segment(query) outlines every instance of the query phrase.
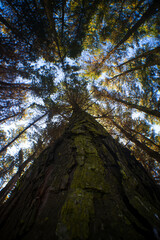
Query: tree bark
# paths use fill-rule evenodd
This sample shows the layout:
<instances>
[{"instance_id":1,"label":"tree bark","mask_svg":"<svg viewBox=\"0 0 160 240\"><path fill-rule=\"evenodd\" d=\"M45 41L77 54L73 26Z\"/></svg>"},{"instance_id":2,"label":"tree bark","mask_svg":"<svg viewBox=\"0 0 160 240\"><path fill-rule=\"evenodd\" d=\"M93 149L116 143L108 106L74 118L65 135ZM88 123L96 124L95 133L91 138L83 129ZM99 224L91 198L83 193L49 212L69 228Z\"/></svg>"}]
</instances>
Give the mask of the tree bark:
<instances>
[{"instance_id":1,"label":"tree bark","mask_svg":"<svg viewBox=\"0 0 160 240\"><path fill-rule=\"evenodd\" d=\"M131 152L118 144L93 117L77 108L71 117L69 125L60 139L51 147L45 150L28 170L21 179L8 201L1 206L0 211L1 218L0 223L0 231L1 240L23 240L34 239L47 240L51 239L68 240L87 240L107 239L118 240L122 239L127 240L129 239L134 240L159 239L160 213L160 192L158 188L141 165L130 153Z\"/></svg>"}]
</instances>

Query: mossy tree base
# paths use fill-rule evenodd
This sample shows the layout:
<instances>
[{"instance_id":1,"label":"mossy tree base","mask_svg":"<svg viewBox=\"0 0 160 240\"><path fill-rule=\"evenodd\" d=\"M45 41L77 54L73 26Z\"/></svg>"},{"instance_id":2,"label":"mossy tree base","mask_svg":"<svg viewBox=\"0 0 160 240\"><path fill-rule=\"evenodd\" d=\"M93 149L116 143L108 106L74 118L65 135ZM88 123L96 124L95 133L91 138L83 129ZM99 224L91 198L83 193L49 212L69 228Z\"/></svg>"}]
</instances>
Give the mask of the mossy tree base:
<instances>
[{"instance_id":1,"label":"mossy tree base","mask_svg":"<svg viewBox=\"0 0 160 240\"><path fill-rule=\"evenodd\" d=\"M140 164L130 153L130 151L124 148L113 140L100 124L95 121L90 115L80 110L74 112L69 125L64 134L55 144L52 148L46 149L39 157L23 177L9 200L1 207L0 212L1 217L0 234L2 240L31 240L48 240L52 239L69 240L85 240L90 239L109 240L135 240L160 239L160 192L158 187Z\"/></svg>"}]
</instances>

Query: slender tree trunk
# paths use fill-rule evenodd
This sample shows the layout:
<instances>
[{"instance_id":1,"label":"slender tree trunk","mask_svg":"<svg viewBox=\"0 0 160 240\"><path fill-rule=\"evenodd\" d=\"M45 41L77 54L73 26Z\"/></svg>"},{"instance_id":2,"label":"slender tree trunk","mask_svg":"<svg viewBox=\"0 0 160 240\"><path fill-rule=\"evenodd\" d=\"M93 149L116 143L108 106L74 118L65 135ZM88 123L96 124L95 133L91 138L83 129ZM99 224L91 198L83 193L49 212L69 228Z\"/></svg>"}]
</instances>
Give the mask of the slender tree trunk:
<instances>
[{"instance_id":1,"label":"slender tree trunk","mask_svg":"<svg viewBox=\"0 0 160 240\"><path fill-rule=\"evenodd\" d=\"M116 102L121 103L130 108L134 108L138 110L153 116L160 118L160 111L156 110L157 109L152 109L142 106L138 105L122 99L115 96L104 90L100 92L96 89L95 90L95 94L99 97L107 98Z\"/></svg>"},{"instance_id":2,"label":"slender tree trunk","mask_svg":"<svg viewBox=\"0 0 160 240\"><path fill-rule=\"evenodd\" d=\"M137 147L138 147L145 151L149 156L153 158L159 162L160 162L160 154L156 151L150 148L143 143L139 141L139 140L134 137L136 136L134 136L123 128L113 120L110 117L109 119L124 135L125 136L131 141L137 145Z\"/></svg>"},{"instance_id":3,"label":"slender tree trunk","mask_svg":"<svg viewBox=\"0 0 160 240\"><path fill-rule=\"evenodd\" d=\"M22 110L19 112L14 114L2 119L0 119L0 122L2 122L14 117L15 117L21 114L21 115L29 108L34 106L41 107L42 110L42 107L44 111L45 110L47 109L39 104L34 103L24 109L20 109Z\"/></svg>"},{"instance_id":4,"label":"slender tree trunk","mask_svg":"<svg viewBox=\"0 0 160 240\"><path fill-rule=\"evenodd\" d=\"M141 137L142 138L146 141L152 145L154 145L157 149L158 150L160 151L160 146L158 145L150 139L142 134L140 131L139 133L137 128L137 130L133 129L132 130L129 126L125 126L127 127L127 131L128 129L129 131L134 133L136 135L140 135Z\"/></svg>"},{"instance_id":5,"label":"slender tree trunk","mask_svg":"<svg viewBox=\"0 0 160 240\"><path fill-rule=\"evenodd\" d=\"M4 151L15 141L28 129L32 126L37 122L47 115L48 113L49 112L45 112L44 114L35 120L26 127L17 135L16 136L16 137L3 147L0 149L0 153Z\"/></svg>"},{"instance_id":6,"label":"slender tree trunk","mask_svg":"<svg viewBox=\"0 0 160 240\"><path fill-rule=\"evenodd\" d=\"M14 114L2 119L0 119L0 122L3 122L9 119L17 116L21 114L23 114L23 112L27 109L23 109L22 111Z\"/></svg>"},{"instance_id":7,"label":"slender tree trunk","mask_svg":"<svg viewBox=\"0 0 160 240\"><path fill-rule=\"evenodd\" d=\"M151 54L155 53L159 53L160 51L160 47L157 47L149 51L143 53L133 58L132 58L125 62L115 67L119 67L119 68L126 64L131 63L129 62L135 61L139 58L142 58Z\"/></svg>"},{"instance_id":8,"label":"slender tree trunk","mask_svg":"<svg viewBox=\"0 0 160 240\"><path fill-rule=\"evenodd\" d=\"M124 76L129 73L131 72L135 72L134 71L142 69L148 67L156 65L156 63L154 62L148 62L148 63L140 65L130 69L119 74L114 76L115 77L110 78L106 78L108 82L108 79L110 81L116 79L118 77Z\"/></svg>"},{"instance_id":9,"label":"slender tree trunk","mask_svg":"<svg viewBox=\"0 0 160 240\"><path fill-rule=\"evenodd\" d=\"M160 213L160 191L141 165L130 153L130 151L117 144L101 125L94 120L90 115L80 110L73 113L68 127L62 137L55 143L53 147L46 149L35 161L31 168L26 172L15 189L8 201L1 206L0 213L1 217L0 222L0 231L1 240L27 240L34 239L47 240L51 239L68 240L87 240L107 239L118 240L122 239L127 240L129 239L134 240L159 239Z\"/></svg>"},{"instance_id":10,"label":"slender tree trunk","mask_svg":"<svg viewBox=\"0 0 160 240\"><path fill-rule=\"evenodd\" d=\"M12 34L14 34L17 38L22 40L26 42L27 44L27 45L31 46L31 45L25 37L24 38L20 31L19 30L13 26L12 27L11 21L10 23L8 19L8 22L1 14L0 17L0 22L6 26L4 27L7 27L10 31L11 29Z\"/></svg>"},{"instance_id":11,"label":"slender tree trunk","mask_svg":"<svg viewBox=\"0 0 160 240\"><path fill-rule=\"evenodd\" d=\"M24 169L27 165L29 163L32 161L35 154L35 153L30 157L27 160L21 164L18 171L17 172L7 184L0 192L0 205L1 205L9 193L13 188L17 182L19 178L24 170Z\"/></svg>"},{"instance_id":12,"label":"slender tree trunk","mask_svg":"<svg viewBox=\"0 0 160 240\"><path fill-rule=\"evenodd\" d=\"M128 28L128 31L125 35L116 45L101 61L98 65L98 67L99 67L103 66L104 62L117 50L120 46L121 45L134 34L143 23L150 18L156 13L160 10L160 4L156 1L154 0L153 2L142 16L129 30Z\"/></svg>"}]
</instances>

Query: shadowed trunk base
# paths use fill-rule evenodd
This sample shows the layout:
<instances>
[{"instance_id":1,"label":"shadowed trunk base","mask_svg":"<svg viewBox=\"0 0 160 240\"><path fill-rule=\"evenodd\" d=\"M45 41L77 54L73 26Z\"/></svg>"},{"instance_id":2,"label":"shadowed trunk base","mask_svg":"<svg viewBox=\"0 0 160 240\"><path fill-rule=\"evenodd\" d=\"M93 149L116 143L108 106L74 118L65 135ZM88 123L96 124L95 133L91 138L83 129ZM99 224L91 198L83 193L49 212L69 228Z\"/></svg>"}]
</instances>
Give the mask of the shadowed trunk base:
<instances>
[{"instance_id":1,"label":"shadowed trunk base","mask_svg":"<svg viewBox=\"0 0 160 240\"><path fill-rule=\"evenodd\" d=\"M39 157L21 179L10 198L0 209L0 232L1 240L57 240L98 240L135 240L160 239L159 231L160 221L160 192L158 187L140 164L130 153L130 151L124 148L113 140L113 139L100 124L95 121L93 117L82 111L79 110L73 113L70 123L63 136L55 143L53 147L46 149Z\"/></svg>"}]
</instances>

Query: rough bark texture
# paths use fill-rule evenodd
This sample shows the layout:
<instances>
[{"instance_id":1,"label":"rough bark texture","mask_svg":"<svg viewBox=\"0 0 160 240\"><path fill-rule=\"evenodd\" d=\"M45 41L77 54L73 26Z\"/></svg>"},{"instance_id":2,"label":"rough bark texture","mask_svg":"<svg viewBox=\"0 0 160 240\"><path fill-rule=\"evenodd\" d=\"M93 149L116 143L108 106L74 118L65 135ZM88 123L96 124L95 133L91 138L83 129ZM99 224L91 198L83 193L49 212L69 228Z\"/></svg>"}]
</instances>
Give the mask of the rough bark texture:
<instances>
[{"instance_id":1,"label":"rough bark texture","mask_svg":"<svg viewBox=\"0 0 160 240\"><path fill-rule=\"evenodd\" d=\"M148 175L142 166L130 153L130 151L117 144L101 125L94 120L90 115L81 111L73 113L69 126L62 137L57 141L53 147L45 150L21 179L9 200L1 207L0 212L1 219L0 224L0 234L1 240L31 240L48 240L52 239L67 240L85 240L89 239L114 240L136 240L159 239L160 213L160 194L159 189Z\"/></svg>"}]
</instances>

